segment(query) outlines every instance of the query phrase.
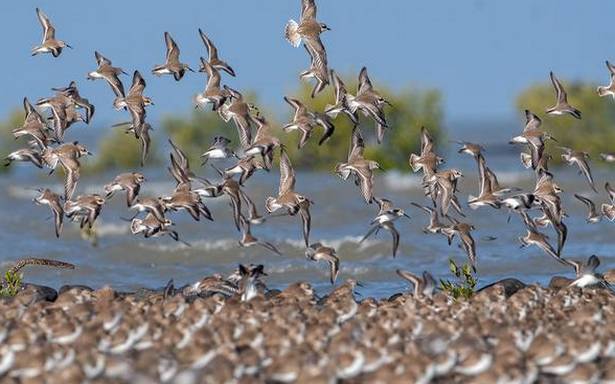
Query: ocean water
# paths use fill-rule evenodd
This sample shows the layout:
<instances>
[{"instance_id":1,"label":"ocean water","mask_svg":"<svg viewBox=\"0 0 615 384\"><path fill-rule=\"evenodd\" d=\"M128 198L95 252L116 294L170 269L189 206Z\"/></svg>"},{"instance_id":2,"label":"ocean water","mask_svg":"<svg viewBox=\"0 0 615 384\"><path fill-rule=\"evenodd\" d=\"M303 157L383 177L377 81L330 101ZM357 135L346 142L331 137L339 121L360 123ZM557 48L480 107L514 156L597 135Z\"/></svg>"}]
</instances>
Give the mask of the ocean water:
<instances>
[{"instance_id":1,"label":"ocean water","mask_svg":"<svg viewBox=\"0 0 615 384\"><path fill-rule=\"evenodd\" d=\"M330 289L327 265L314 263L305 258L299 217L271 217L262 225L251 227L254 235L277 245L284 255L280 257L260 247L242 248L237 244L241 234L234 227L229 202L225 197L205 200L216 222L196 222L185 212L171 213L177 232L191 247L175 242L169 237L147 239L131 235L128 223L120 218L134 214L126 208L124 193L119 193L105 205L96 225L98 240L96 247L81 237L77 223L66 222L62 236L55 239L50 209L31 203L37 187L49 187L62 192L62 180L28 165L18 164L15 172L0 177L0 270L5 269L13 260L30 256L55 258L76 264L76 270L61 271L32 266L24 270L26 281L59 288L62 284L86 284L96 288L108 284L119 290L163 287L170 278L178 287L215 272L229 273L240 263L264 263L269 287L281 288L297 280L309 281L323 294ZM359 291L362 295L382 297L407 289L407 284L396 275L395 270L400 268L419 273L427 269L437 278L449 278L448 259L453 258L460 264L467 259L456 239L450 247L443 236L424 234L421 229L428 221L426 214L410 205L411 201L428 204L420 187L420 176L409 171L380 173L376 177L375 195L393 200L397 206L406 209L411 219L401 218L395 223L402 237L396 259L391 254L391 236L386 230L360 244L378 207L365 204L357 187L329 173L298 172L296 190L313 199L311 242L319 241L336 249L342 262L338 283L351 276L364 283ZM505 277L515 277L527 283L547 283L553 275L573 276L573 270L560 265L536 248L519 249L518 237L525 235L525 229L517 215L509 221L507 211L488 208L472 210L465 206L468 194L476 194L478 189L476 164L468 155L457 155L454 151L447 155L446 167L458 167L464 174L458 195L469 221L477 227L473 234L477 245L479 285L483 285ZM615 268L615 223L604 221L595 225L585 224L586 208L571 195L580 193L592 198L599 204L608 200L602 185L613 175L604 165L593 170L599 194L593 193L577 170L569 167L553 169L557 180L563 189L563 204L568 215L569 236L562 255L567 258L584 259L594 253L602 259L601 269ZM533 190L534 174L521 167L515 152L494 150L486 153L488 164L497 174L502 184ZM264 199L278 191L278 171L257 174L249 180L246 190L264 215ZM142 196L165 195L175 186L161 166L142 170L148 179L142 188ZM77 193L103 193L102 186L114 177L114 172L93 176L83 175ZM202 170L206 176L216 179L212 172ZM553 242L557 235L547 228Z\"/></svg>"}]
</instances>

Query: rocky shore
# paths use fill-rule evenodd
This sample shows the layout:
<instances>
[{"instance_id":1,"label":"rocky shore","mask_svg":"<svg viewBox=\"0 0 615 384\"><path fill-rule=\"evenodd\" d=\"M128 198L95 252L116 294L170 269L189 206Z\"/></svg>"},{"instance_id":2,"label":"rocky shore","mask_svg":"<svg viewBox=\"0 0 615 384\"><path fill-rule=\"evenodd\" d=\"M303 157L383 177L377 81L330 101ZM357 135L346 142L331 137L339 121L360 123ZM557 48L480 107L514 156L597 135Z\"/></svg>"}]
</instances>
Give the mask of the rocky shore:
<instances>
[{"instance_id":1,"label":"rocky shore","mask_svg":"<svg viewBox=\"0 0 615 384\"><path fill-rule=\"evenodd\" d=\"M203 287L214 287L215 275L180 290L168 285L164 290L121 293L107 287L96 290L83 286L64 287L59 290L26 284L15 297L0 299L0 381L39 383L107 382L146 383L296 382L323 383L335 382L404 383L450 382L471 383L529 383L536 382L615 383L615 296L609 289L568 287L570 281L555 277L549 287L527 285L515 279L507 279L484 288L468 300L454 301L439 291L430 297L401 293L385 299L362 298L354 281L349 281L332 290L328 296L317 298L309 283L295 283L282 290L258 291L247 301L243 295L222 289L215 293Z\"/></svg>"}]
</instances>

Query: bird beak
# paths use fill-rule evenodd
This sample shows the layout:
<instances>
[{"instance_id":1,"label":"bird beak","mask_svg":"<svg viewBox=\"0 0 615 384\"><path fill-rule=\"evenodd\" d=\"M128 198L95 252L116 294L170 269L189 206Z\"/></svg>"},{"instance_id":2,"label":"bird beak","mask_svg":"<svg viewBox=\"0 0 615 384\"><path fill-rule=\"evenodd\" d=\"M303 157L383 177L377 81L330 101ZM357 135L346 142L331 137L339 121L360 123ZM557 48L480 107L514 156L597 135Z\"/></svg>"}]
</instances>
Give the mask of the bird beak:
<instances>
[{"instance_id":1,"label":"bird beak","mask_svg":"<svg viewBox=\"0 0 615 384\"><path fill-rule=\"evenodd\" d=\"M65 46L71 49L72 49L74 48L70 45L65 43Z\"/></svg>"},{"instance_id":2,"label":"bird beak","mask_svg":"<svg viewBox=\"0 0 615 384\"><path fill-rule=\"evenodd\" d=\"M387 100L384 100L384 103L390 106L390 107L394 107L392 103Z\"/></svg>"},{"instance_id":3,"label":"bird beak","mask_svg":"<svg viewBox=\"0 0 615 384\"><path fill-rule=\"evenodd\" d=\"M364 287L364 284L359 281L357 281L356 284L357 286Z\"/></svg>"},{"instance_id":4,"label":"bird beak","mask_svg":"<svg viewBox=\"0 0 615 384\"><path fill-rule=\"evenodd\" d=\"M190 67L187 67L188 70L192 72L196 72Z\"/></svg>"},{"instance_id":5,"label":"bird beak","mask_svg":"<svg viewBox=\"0 0 615 384\"><path fill-rule=\"evenodd\" d=\"M411 217L406 213L404 213L403 216L408 217L406 218L411 219Z\"/></svg>"},{"instance_id":6,"label":"bird beak","mask_svg":"<svg viewBox=\"0 0 615 384\"><path fill-rule=\"evenodd\" d=\"M93 156L93 153L89 151L87 151L87 155L92 156Z\"/></svg>"}]
</instances>

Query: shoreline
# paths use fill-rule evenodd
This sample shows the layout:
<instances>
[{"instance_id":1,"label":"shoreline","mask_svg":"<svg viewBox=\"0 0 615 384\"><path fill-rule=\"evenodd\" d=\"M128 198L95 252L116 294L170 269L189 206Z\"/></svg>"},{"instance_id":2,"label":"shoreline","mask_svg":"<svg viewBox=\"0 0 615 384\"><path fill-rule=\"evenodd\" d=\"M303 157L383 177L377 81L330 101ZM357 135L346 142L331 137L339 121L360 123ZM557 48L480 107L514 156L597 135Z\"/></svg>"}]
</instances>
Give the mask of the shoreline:
<instances>
[{"instance_id":1,"label":"shoreline","mask_svg":"<svg viewBox=\"0 0 615 384\"><path fill-rule=\"evenodd\" d=\"M440 291L429 297L403 292L381 300L363 296L353 280L334 286L328 296L316 297L309 283L294 283L284 289L263 293L257 281L254 297L245 302L243 292L224 291L217 276L210 276L192 285L176 289L170 285L161 290L143 289L133 293L117 292L109 287L93 290L83 286L66 287L57 291L28 284L13 298L0 299L0 378L77 382L87 380L140 383L152 382L194 383L205 382L329 382L336 380L352 382L468 382L580 380L615 380L615 294L606 289L568 287L571 280L561 277L553 278L549 287L526 285L515 279L505 279L482 288L471 299L454 301Z\"/></svg>"}]
</instances>

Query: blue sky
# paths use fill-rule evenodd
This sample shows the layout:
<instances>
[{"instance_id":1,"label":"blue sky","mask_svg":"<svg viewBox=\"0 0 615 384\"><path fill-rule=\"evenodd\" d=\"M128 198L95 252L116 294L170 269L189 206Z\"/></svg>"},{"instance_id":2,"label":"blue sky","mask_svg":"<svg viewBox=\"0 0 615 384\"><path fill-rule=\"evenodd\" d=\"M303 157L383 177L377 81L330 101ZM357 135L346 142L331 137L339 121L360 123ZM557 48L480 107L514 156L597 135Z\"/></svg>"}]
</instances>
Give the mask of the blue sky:
<instances>
[{"instance_id":1,"label":"blue sky","mask_svg":"<svg viewBox=\"0 0 615 384\"><path fill-rule=\"evenodd\" d=\"M448 122L485 118L510 118L516 115L514 99L520 90L534 81L547 81L549 69L565 80L581 79L604 83L608 79L604 59L615 60L615 30L608 20L615 12L615 2L560 0L538 1L525 0L507 1L410 1L320 0L318 17L333 29L322 36L328 51L330 66L343 73L354 72L366 65L375 84L382 83L393 86L436 87L443 92ZM299 72L309 66L305 50L292 48L283 38L283 26L289 18L299 18L300 0L184 1L175 3L126 1L109 0L92 2L70 0L54 1L18 1L0 3L0 32L3 36L2 89L0 93L0 116L4 116L26 96L35 99L49 94L49 88L77 80L83 95L97 105L95 121L106 123L126 118L111 108L113 96L109 87L101 81L90 82L85 79L87 72L95 69L94 50L100 51L129 73L136 69L145 74L148 85L146 92L157 103L147 111L152 122L169 113L188 113L191 108L191 97L204 88L204 75L189 73L179 84L170 77L156 78L150 74L151 67L164 61L163 31L169 31L181 47L183 60L197 68L198 58L205 53L196 28L203 28L217 44L223 58L233 66L238 75L236 79L223 77L233 88L257 90L268 107L285 111L282 96L297 88ZM70 43L75 49L65 51L57 60L48 55L30 57L30 49L40 41L41 31L34 10L38 5L48 14L57 28L57 37ZM127 87L131 78L123 77Z\"/></svg>"}]
</instances>

